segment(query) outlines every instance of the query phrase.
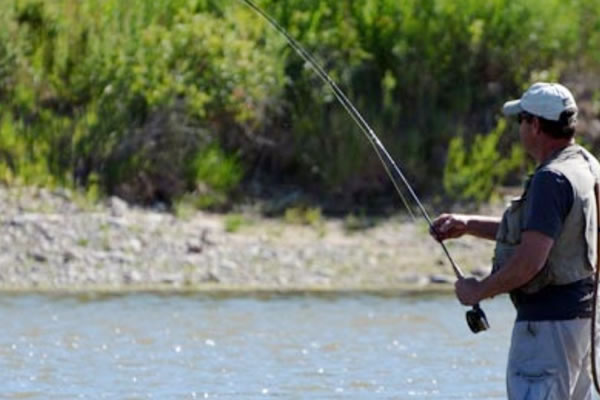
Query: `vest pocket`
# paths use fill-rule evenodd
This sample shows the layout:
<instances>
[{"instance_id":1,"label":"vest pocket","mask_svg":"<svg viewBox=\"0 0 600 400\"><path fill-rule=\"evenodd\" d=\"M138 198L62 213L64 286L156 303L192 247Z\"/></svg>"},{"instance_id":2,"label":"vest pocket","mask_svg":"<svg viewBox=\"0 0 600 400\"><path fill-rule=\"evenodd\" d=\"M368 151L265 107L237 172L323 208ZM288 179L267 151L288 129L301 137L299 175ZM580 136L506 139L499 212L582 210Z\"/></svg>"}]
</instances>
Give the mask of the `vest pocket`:
<instances>
[{"instance_id":1,"label":"vest pocket","mask_svg":"<svg viewBox=\"0 0 600 400\"><path fill-rule=\"evenodd\" d=\"M512 200L508 208L505 212L503 218L502 225L504 225L504 237L500 239L503 242L515 245L520 243L521 239L521 229L524 224L525 212L525 196L520 197Z\"/></svg>"},{"instance_id":2,"label":"vest pocket","mask_svg":"<svg viewBox=\"0 0 600 400\"><path fill-rule=\"evenodd\" d=\"M496 245L492 262L492 271L495 272L500 269L512 254L521 240L521 220L523 220L525 197L524 196L512 199L504 213L496 237Z\"/></svg>"},{"instance_id":3,"label":"vest pocket","mask_svg":"<svg viewBox=\"0 0 600 400\"><path fill-rule=\"evenodd\" d=\"M501 268L508 260L512 255L516 249L517 245L509 244L502 242L497 242L496 245L492 262L492 272L496 272L501 269Z\"/></svg>"}]
</instances>

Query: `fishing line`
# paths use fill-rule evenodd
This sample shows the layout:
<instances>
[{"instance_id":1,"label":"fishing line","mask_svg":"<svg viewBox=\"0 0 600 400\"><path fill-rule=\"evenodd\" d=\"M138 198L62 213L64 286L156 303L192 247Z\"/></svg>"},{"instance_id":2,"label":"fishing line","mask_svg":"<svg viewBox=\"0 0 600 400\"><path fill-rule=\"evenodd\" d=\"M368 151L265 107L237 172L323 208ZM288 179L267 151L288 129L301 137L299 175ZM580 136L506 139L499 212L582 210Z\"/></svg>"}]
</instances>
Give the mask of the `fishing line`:
<instances>
[{"instance_id":1,"label":"fishing line","mask_svg":"<svg viewBox=\"0 0 600 400\"><path fill-rule=\"evenodd\" d=\"M404 181L410 191L413 191L405 178L396 165L394 161L380 142L378 138L359 112L355 108L353 104L348 99L343 92L324 70L308 51L307 51L292 37L287 32L278 22L249 0L241 0L247 5L264 18L280 33L284 36L290 45L304 60L308 62L322 80L329 85L338 100L367 137L375 149L376 153L383 165L411 218L416 222L416 218L398 184L388 166L387 161L391 164ZM412 192L413 197L417 197ZM426 217L429 222L429 216ZM419 204L418 198L416 203Z\"/></svg>"},{"instance_id":2,"label":"fishing line","mask_svg":"<svg viewBox=\"0 0 600 400\"><path fill-rule=\"evenodd\" d=\"M393 170L400 179L416 204L431 230L435 232L433 222L410 184L402 171L388 152L372 129L338 86L330 77L309 52L304 49L279 23L250 0L240 0L270 23L272 27L284 36L290 45L304 60L310 64L317 74L331 89L336 97L370 142L407 210L415 222L416 218L409 205L392 171ZM485 330L489 327L485 315L477 303L473 309L467 312L467 321L469 326L474 333ZM448 259L457 278L464 279L464 274L453 259L444 243L438 240L445 254Z\"/></svg>"}]
</instances>

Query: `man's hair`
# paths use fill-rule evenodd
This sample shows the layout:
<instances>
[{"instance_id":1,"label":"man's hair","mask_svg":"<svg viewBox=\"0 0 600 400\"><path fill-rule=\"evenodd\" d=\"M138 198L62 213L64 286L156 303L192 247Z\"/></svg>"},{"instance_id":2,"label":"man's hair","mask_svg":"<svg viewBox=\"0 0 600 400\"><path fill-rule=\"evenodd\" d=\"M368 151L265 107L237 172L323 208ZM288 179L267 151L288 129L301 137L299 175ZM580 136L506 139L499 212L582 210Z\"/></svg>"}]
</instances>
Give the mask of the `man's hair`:
<instances>
[{"instance_id":1,"label":"man's hair","mask_svg":"<svg viewBox=\"0 0 600 400\"><path fill-rule=\"evenodd\" d=\"M569 139L574 137L577 120L577 111L573 109L567 109L561 113L558 121L547 120L541 117L535 116L540 122L541 130L550 137L560 139Z\"/></svg>"}]
</instances>

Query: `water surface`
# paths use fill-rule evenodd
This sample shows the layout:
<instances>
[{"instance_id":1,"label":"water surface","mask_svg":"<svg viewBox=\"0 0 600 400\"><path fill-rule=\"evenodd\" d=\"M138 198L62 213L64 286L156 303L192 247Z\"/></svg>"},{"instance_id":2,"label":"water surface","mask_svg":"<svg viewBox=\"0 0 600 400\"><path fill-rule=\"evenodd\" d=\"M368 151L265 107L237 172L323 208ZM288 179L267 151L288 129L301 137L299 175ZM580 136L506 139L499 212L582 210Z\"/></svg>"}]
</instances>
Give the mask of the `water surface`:
<instances>
[{"instance_id":1,"label":"water surface","mask_svg":"<svg viewBox=\"0 0 600 400\"><path fill-rule=\"evenodd\" d=\"M0 316L2 323L0 338L0 393L8 399L190 399L197 398L252 399L278 398L287 399L370 399L500 399L505 398L504 375L510 330L515 315L506 296L482 304L493 328L489 331L473 336L464 322L465 309L452 297L375 297L371 296L236 298L222 299L204 296L167 296L139 294L115 297L0 296Z\"/></svg>"}]
</instances>

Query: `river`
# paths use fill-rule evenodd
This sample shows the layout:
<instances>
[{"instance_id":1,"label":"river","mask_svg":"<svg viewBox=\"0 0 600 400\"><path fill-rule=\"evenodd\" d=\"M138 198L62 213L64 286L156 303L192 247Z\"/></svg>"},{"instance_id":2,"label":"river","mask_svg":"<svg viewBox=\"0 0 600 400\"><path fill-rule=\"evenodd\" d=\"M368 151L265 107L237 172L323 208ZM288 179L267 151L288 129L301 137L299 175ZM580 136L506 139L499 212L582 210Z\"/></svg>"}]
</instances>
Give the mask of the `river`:
<instances>
[{"instance_id":1,"label":"river","mask_svg":"<svg viewBox=\"0 0 600 400\"><path fill-rule=\"evenodd\" d=\"M339 399L505 399L504 374L509 338L514 312L506 296L482 303L491 325L491 330L475 335L470 332L464 320L465 309L451 296L382 296L352 295L324 296L253 296L233 297L133 294L120 296L98 296L0 295L0 316L2 323L0 338L0 394L7 399L247 399Z\"/></svg>"}]
</instances>

